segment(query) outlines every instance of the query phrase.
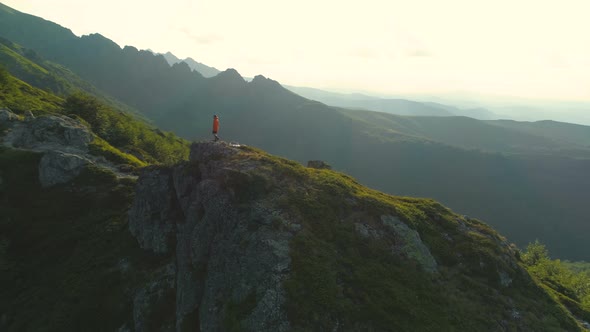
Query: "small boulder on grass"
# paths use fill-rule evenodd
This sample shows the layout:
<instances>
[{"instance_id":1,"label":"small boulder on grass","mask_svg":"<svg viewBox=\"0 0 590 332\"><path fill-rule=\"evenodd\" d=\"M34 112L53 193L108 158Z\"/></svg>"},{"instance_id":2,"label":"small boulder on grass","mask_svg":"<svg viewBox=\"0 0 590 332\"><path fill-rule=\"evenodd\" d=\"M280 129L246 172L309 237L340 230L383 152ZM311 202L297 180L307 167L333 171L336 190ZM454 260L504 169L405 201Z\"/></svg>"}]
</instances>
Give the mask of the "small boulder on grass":
<instances>
[{"instance_id":1,"label":"small boulder on grass","mask_svg":"<svg viewBox=\"0 0 590 332\"><path fill-rule=\"evenodd\" d=\"M327 163L323 161L319 160L311 160L307 162L307 167L311 168L322 169L332 169L332 167Z\"/></svg>"}]
</instances>

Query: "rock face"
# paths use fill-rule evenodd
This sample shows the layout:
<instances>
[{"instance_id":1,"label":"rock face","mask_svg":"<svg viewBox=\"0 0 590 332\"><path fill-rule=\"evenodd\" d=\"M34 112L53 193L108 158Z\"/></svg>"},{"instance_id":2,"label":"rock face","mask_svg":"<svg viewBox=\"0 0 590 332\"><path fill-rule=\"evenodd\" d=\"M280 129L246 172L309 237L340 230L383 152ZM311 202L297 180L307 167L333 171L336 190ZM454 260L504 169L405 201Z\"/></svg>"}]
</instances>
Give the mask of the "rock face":
<instances>
[{"instance_id":1,"label":"rock face","mask_svg":"<svg viewBox=\"0 0 590 332\"><path fill-rule=\"evenodd\" d=\"M396 253L400 253L411 259L415 260L425 270L431 273L437 271L437 263L429 250L421 240L418 232L410 228L404 223L394 216L382 216L381 219L384 225L392 229L398 239L398 243L391 248Z\"/></svg>"},{"instance_id":2,"label":"rock face","mask_svg":"<svg viewBox=\"0 0 590 332\"><path fill-rule=\"evenodd\" d=\"M4 144L11 147L29 149L37 151L41 151L60 150L66 152L87 152L89 143L93 140L93 136L91 132L88 128L78 121L65 116L41 116L43 117L32 118L23 122L19 121L14 123L11 130L4 138Z\"/></svg>"},{"instance_id":3,"label":"rock face","mask_svg":"<svg viewBox=\"0 0 590 332\"><path fill-rule=\"evenodd\" d=\"M136 288L133 298L133 321L124 325L137 331L278 331L301 330L352 331L398 330L437 330L531 330L530 326L541 320L551 299L542 296L532 299L517 294L524 288L528 294L542 294L516 259L515 252L505 240L486 225L476 220L465 220L432 200L393 197L364 188L346 175L306 168L294 162L270 156L254 149L210 142L193 144L189 161L172 167L149 167L144 169L138 181L135 198L129 213L129 229L141 247L160 257L148 279ZM383 315L374 319L355 315L371 315L380 310ZM572 327L572 322L561 321L560 326Z\"/></svg>"},{"instance_id":4,"label":"rock face","mask_svg":"<svg viewBox=\"0 0 590 332\"><path fill-rule=\"evenodd\" d=\"M85 166L92 163L90 160L78 155L65 153L58 151L50 151L45 153L40 162L39 169L39 179L42 186L47 187L67 182L77 177Z\"/></svg>"},{"instance_id":5,"label":"rock face","mask_svg":"<svg viewBox=\"0 0 590 332\"><path fill-rule=\"evenodd\" d=\"M26 115L23 121L9 110L3 108L0 112L0 128L7 128L6 134L0 138L1 142L4 146L44 153L39 166L39 179L42 186L47 187L68 182L80 174L84 167L91 164L106 168L121 176L119 170L102 158L91 155L89 151L89 144L94 140L94 136L90 129L79 121L63 115L55 115L34 117L32 113Z\"/></svg>"},{"instance_id":6,"label":"rock face","mask_svg":"<svg viewBox=\"0 0 590 332\"><path fill-rule=\"evenodd\" d=\"M289 329L284 306L285 296L281 285L290 265L288 240L293 236L287 231L273 230L271 221L277 217L276 211L263 209L253 210L240 208L236 203L235 196L227 187L230 182L246 174L227 163L224 159L238 151L219 143L193 145L189 163L166 169L152 167L144 170L139 179L135 201L129 213L129 228L143 248L161 254L174 255L176 263L175 280L175 295L176 310L174 320L177 331L183 326L200 326L200 331L225 331L234 320L239 320L242 328L254 331L285 331ZM144 306L134 306L135 319L149 320L149 312L142 313ZM135 321L136 331L143 331L142 322ZM144 293L138 293L134 302L143 302L137 299L145 297Z\"/></svg>"},{"instance_id":7,"label":"rock face","mask_svg":"<svg viewBox=\"0 0 590 332\"><path fill-rule=\"evenodd\" d=\"M0 109L0 123L4 122L13 121L18 119L18 117L8 109Z\"/></svg>"}]
</instances>

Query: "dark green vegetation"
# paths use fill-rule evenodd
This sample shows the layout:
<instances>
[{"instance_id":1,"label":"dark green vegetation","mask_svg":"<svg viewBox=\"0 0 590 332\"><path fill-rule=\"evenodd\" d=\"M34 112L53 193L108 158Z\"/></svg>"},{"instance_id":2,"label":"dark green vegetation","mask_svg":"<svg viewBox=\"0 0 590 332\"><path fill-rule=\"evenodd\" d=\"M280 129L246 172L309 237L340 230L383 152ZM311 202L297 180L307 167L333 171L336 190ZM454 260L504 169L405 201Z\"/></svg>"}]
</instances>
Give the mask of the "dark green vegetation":
<instances>
[{"instance_id":1,"label":"dark green vegetation","mask_svg":"<svg viewBox=\"0 0 590 332\"><path fill-rule=\"evenodd\" d=\"M165 133L159 130L151 128L144 123L135 119L130 115L115 110L103 104L96 98L82 94L74 94L67 98L63 106L64 113L77 115L87 122L94 133L115 147L143 161L136 165L143 166L147 163L165 163L169 164L185 160L188 156L188 143L171 133ZM95 141L93 146L99 151L109 156L116 152L109 151L107 147L99 141Z\"/></svg>"},{"instance_id":2,"label":"dark green vegetation","mask_svg":"<svg viewBox=\"0 0 590 332\"><path fill-rule=\"evenodd\" d=\"M301 223L302 228L291 242L292 273L284 284L288 298L287 303L288 317L294 330L331 330L335 327L345 330L446 331L480 331L503 330L558 331L580 329L571 313L544 290L544 286L530 277L519 260L517 251L487 225L474 219L464 219L433 200L389 196L362 186L349 176L333 171L306 168L292 161L271 156L251 147L231 159L236 164L255 161L259 166L230 184L243 195L235 196L246 207L249 199L257 199L265 193L272 193L283 211ZM429 275L421 265L420 258L410 259L402 254L393 254L400 238L388 236L381 219L382 215L396 215L420 236L437 262L437 271ZM240 317L253 307L253 297L232 305L230 318L226 321L228 329L237 326ZM365 237L356 229L361 222L379 236Z\"/></svg>"},{"instance_id":3,"label":"dark green vegetation","mask_svg":"<svg viewBox=\"0 0 590 332\"><path fill-rule=\"evenodd\" d=\"M528 245L522 256L524 262L527 266L528 271L539 281L547 291L555 300L560 302L579 318L587 322L590 321L590 267L588 263L569 263L550 259L548 251L544 245L537 241Z\"/></svg>"},{"instance_id":4,"label":"dark green vegetation","mask_svg":"<svg viewBox=\"0 0 590 332\"><path fill-rule=\"evenodd\" d=\"M150 271L150 265L158 260L141 252L127 230L127 211L132 199L134 182L129 180L117 180L112 173L95 168L88 168L70 184L42 190L37 180L40 155L33 153L0 148L0 212L0 284L0 311L4 316L3 326L10 331L71 331L80 330L115 331L126 322L131 314L131 294Z\"/></svg>"},{"instance_id":5,"label":"dark green vegetation","mask_svg":"<svg viewBox=\"0 0 590 332\"><path fill-rule=\"evenodd\" d=\"M77 37L70 31L53 23L1 6L0 11L0 35L36 52L40 56L66 67L101 91L139 111L161 128L189 139L209 137L212 113L221 115L221 138L260 147L270 152L302 162L312 159L325 160L337 169L353 175L366 185L395 194L435 198L458 211L484 219L521 246L538 237L556 256L571 259L589 259L590 247L583 235L590 232L585 205L590 199L590 177L586 175L590 166L590 128L554 122L527 123L500 121L481 121L460 117L405 117L381 113L351 111L332 107L300 97L284 89L276 82L258 77L248 84L232 69L206 79L183 63L170 67L164 57L130 47L122 48L99 34Z\"/></svg>"}]
</instances>

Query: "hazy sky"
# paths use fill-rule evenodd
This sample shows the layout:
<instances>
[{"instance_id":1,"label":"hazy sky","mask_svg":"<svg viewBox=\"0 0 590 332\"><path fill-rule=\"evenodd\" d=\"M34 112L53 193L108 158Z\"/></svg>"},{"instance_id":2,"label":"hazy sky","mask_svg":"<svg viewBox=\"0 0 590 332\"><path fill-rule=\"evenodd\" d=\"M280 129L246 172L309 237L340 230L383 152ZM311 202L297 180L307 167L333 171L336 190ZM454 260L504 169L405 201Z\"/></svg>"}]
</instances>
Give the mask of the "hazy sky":
<instances>
[{"instance_id":1,"label":"hazy sky","mask_svg":"<svg viewBox=\"0 0 590 332\"><path fill-rule=\"evenodd\" d=\"M189 57L219 69L234 67L244 76L265 75L286 84L324 88L348 89L392 93L439 93L465 91L526 97L581 100L590 101L590 0L373 0L169 0L165 1L133 0L0 0L13 8L48 19L71 29L78 35L98 32L118 43L161 52L170 51L181 58Z\"/></svg>"}]
</instances>

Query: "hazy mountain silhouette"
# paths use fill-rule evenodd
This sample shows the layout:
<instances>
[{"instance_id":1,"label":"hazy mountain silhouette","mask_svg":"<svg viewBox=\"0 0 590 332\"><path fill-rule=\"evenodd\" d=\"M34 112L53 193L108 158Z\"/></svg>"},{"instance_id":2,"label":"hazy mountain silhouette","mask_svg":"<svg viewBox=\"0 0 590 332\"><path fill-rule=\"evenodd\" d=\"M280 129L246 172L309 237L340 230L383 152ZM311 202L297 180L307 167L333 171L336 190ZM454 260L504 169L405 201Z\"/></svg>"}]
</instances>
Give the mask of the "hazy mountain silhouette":
<instances>
[{"instance_id":1,"label":"hazy mountain silhouette","mask_svg":"<svg viewBox=\"0 0 590 332\"><path fill-rule=\"evenodd\" d=\"M403 99L382 98L355 93L351 94L336 93L313 88L303 87L286 86L286 88L304 97L322 102L328 105L354 109L368 110L402 115L425 116L466 116L482 120L498 119L498 116L483 108L476 108L462 109L452 106L431 102L419 102Z\"/></svg>"},{"instance_id":2,"label":"hazy mountain silhouette","mask_svg":"<svg viewBox=\"0 0 590 332\"><path fill-rule=\"evenodd\" d=\"M217 69L206 65L196 61L189 57L185 59L180 59L170 52L166 53L162 55L171 66L177 63L184 62L188 64L190 68L197 71L205 77L211 77L215 76L221 72Z\"/></svg>"}]
</instances>

